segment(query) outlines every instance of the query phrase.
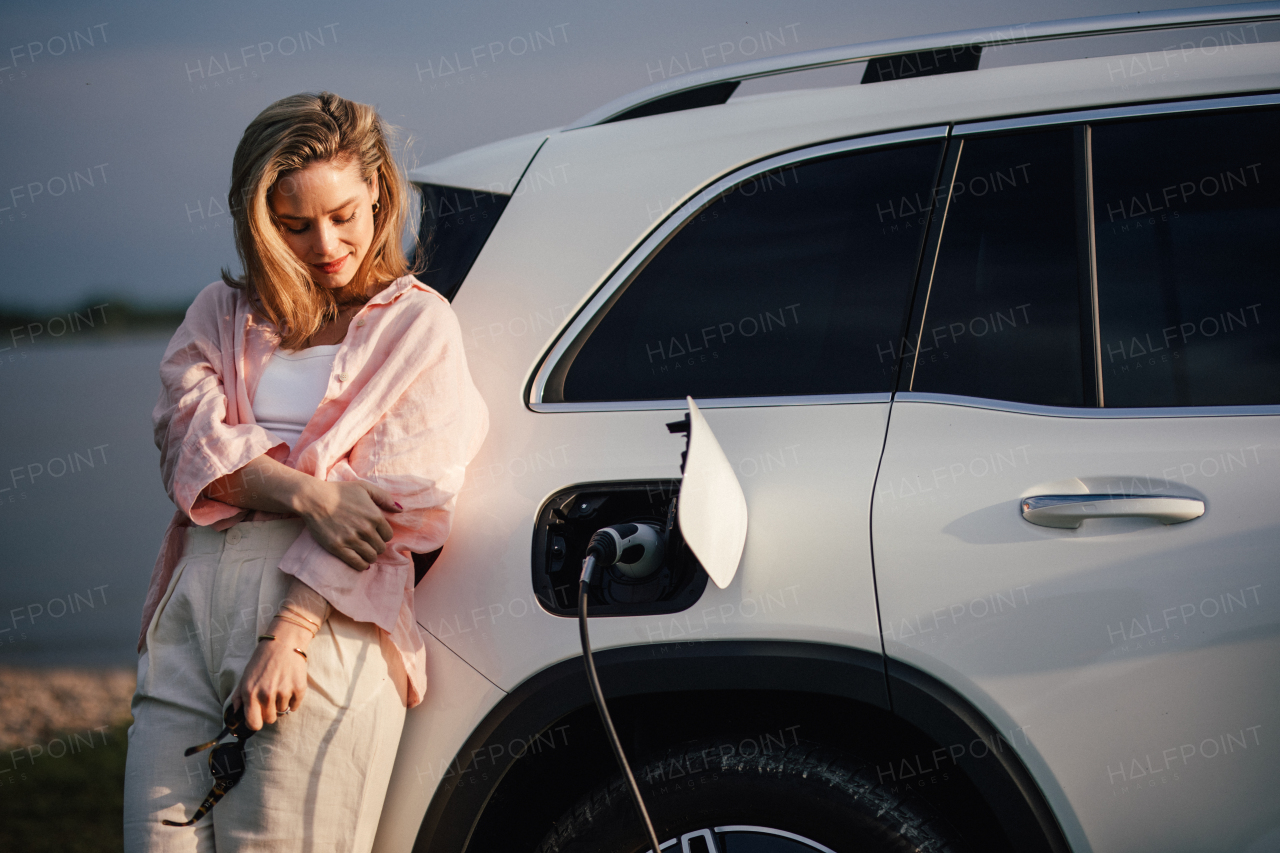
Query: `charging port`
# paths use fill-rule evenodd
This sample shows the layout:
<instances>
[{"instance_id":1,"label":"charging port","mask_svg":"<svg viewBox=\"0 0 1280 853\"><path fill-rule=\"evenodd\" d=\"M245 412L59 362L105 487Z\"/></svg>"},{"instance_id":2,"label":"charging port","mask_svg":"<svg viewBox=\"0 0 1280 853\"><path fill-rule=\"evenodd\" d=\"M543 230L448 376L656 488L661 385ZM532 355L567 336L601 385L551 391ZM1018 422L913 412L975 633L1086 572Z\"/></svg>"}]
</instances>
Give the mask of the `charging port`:
<instances>
[{"instance_id":1,"label":"charging port","mask_svg":"<svg viewBox=\"0 0 1280 853\"><path fill-rule=\"evenodd\" d=\"M592 617L670 613L687 609L699 599L709 578L700 563L683 542L675 512L680 485L679 479L582 484L557 491L540 509L533 538L532 563L533 588L543 607L556 615L576 618L578 584L587 548L595 531L614 524L651 524L667 536L664 559L658 569L643 577L630 577L615 565L595 573L589 591L589 611Z\"/></svg>"}]
</instances>

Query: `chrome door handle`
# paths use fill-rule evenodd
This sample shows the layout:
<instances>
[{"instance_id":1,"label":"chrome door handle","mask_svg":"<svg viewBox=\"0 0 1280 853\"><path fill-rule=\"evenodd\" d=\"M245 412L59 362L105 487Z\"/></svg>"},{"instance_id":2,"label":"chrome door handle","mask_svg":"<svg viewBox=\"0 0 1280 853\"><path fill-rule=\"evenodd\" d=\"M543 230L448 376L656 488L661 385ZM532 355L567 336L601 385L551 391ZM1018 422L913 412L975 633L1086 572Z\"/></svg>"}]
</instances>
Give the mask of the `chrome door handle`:
<instances>
[{"instance_id":1,"label":"chrome door handle","mask_svg":"<svg viewBox=\"0 0 1280 853\"><path fill-rule=\"evenodd\" d=\"M1025 520L1036 525L1055 528L1078 529L1083 521L1092 518L1140 517L1153 518L1167 525L1189 521L1202 516L1205 510L1203 501L1195 498L1167 496L1137 496L1122 494L1099 494L1095 495L1044 495L1025 498L1021 500L1021 512Z\"/></svg>"}]
</instances>

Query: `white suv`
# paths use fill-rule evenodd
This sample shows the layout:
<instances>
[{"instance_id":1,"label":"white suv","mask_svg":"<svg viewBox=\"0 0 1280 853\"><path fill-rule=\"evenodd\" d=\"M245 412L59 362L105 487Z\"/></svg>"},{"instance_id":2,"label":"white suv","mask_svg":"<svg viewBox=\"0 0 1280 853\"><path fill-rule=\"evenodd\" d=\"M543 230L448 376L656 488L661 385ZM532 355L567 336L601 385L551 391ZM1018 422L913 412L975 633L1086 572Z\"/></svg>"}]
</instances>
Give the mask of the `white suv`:
<instances>
[{"instance_id":1,"label":"white suv","mask_svg":"<svg viewBox=\"0 0 1280 853\"><path fill-rule=\"evenodd\" d=\"M1047 851L1280 850L1280 81L1280 47L1257 36L1280 11L1271 3L1060 22L823 50L683 75L619 100L568 126L483 147L417 170L433 257L428 282L452 299L493 427L470 470L450 540L418 585L417 610L430 660L426 702L409 714L375 849L386 852L646 851L648 845L589 695L577 633L576 584L588 538L606 524L665 521L679 485L682 438L667 431L694 397L737 473L749 510L749 532L736 579L720 590L674 537L661 570L640 579L606 570L592 583L591 641L612 714L665 849L711 853L892 850ZM993 46L1201 26L1193 35L1156 34L1177 46L1131 54L978 68ZM861 83L741 96L753 82L816 69L862 73Z\"/></svg>"}]
</instances>

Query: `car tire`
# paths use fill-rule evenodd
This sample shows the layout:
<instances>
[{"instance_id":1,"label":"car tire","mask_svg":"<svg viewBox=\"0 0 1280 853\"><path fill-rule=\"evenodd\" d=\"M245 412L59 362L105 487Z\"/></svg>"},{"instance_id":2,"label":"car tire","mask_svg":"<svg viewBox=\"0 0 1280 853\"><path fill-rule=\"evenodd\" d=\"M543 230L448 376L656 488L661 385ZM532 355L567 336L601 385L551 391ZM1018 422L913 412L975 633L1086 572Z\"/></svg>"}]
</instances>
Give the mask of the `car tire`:
<instances>
[{"instance_id":1,"label":"car tire","mask_svg":"<svg viewBox=\"0 0 1280 853\"><path fill-rule=\"evenodd\" d=\"M672 748L633 771L665 853L803 853L809 851L840 853L961 853L954 831L924 801L910 791L896 792L881 784L871 765L823 745L803 741L769 750L744 748L749 740L714 739L693 742ZM537 853L645 853L651 847L621 774L581 798L559 819L540 844Z\"/></svg>"}]
</instances>

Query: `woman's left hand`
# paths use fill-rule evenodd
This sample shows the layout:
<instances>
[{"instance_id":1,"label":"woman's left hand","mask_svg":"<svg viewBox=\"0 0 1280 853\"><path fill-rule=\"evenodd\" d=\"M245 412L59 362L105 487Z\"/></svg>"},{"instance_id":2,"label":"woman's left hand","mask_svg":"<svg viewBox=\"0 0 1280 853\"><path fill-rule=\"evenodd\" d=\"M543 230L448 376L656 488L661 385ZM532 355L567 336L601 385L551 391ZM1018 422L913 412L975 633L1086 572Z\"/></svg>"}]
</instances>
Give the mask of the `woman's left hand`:
<instances>
[{"instance_id":1,"label":"woman's left hand","mask_svg":"<svg viewBox=\"0 0 1280 853\"><path fill-rule=\"evenodd\" d=\"M238 708L243 706L247 725L251 730L258 731L266 724L273 724L282 712L291 712L299 707L307 688L307 661L294 648L305 650L313 637L310 631L286 620L275 618L266 632L277 639L260 641L246 667L231 703Z\"/></svg>"}]
</instances>

